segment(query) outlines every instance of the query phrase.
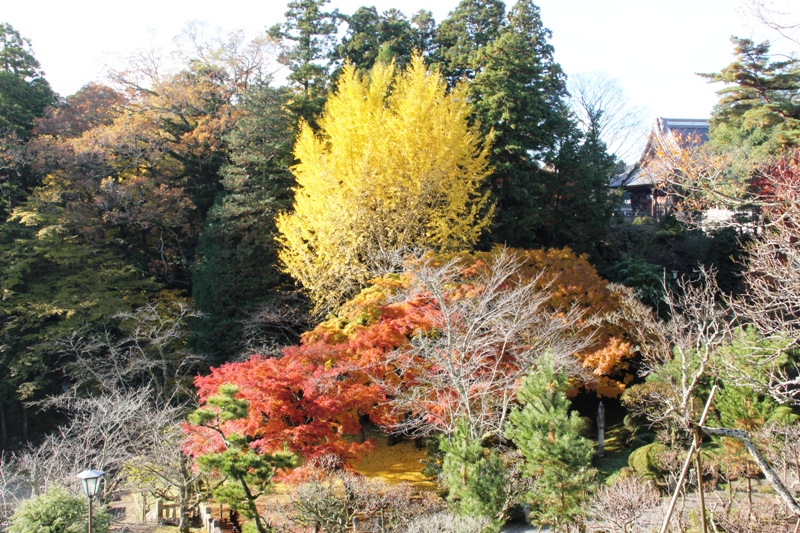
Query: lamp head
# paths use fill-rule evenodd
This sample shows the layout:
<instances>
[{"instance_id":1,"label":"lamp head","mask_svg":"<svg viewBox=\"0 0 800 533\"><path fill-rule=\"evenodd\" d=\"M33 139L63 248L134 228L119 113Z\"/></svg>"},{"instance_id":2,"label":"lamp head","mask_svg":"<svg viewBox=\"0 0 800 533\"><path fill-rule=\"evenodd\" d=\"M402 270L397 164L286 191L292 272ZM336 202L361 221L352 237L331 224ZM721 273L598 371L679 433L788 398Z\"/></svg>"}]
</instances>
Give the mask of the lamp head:
<instances>
[{"instance_id":1,"label":"lamp head","mask_svg":"<svg viewBox=\"0 0 800 533\"><path fill-rule=\"evenodd\" d=\"M104 475L104 471L94 470L85 470L76 476L81 480L84 493L91 500L96 494L99 487L100 481Z\"/></svg>"}]
</instances>

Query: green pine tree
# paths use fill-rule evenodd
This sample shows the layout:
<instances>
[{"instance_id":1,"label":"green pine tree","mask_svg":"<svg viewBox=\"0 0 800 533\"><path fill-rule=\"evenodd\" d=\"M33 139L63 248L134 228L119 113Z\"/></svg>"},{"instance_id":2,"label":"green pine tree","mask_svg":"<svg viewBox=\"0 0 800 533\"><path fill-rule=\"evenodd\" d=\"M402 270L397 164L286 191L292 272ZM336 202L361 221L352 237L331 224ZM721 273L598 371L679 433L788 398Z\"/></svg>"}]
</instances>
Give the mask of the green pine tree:
<instances>
[{"instance_id":1,"label":"green pine tree","mask_svg":"<svg viewBox=\"0 0 800 533\"><path fill-rule=\"evenodd\" d=\"M756 43L751 40L732 37L736 60L718 73L701 74L711 82L727 85L718 92L720 99L713 110L710 136L712 145L742 147L751 153L750 157L763 157L784 148L800 145L800 64L796 58L774 62L770 56L770 42Z\"/></svg>"},{"instance_id":2,"label":"green pine tree","mask_svg":"<svg viewBox=\"0 0 800 533\"><path fill-rule=\"evenodd\" d=\"M296 92L289 106L297 118L301 118L312 125L316 124L316 119L323 109L327 94L330 70L330 62L336 41L339 18L339 11L327 12L322 9L330 0L294 0L287 3L286 21L270 28L267 35L282 43L283 51L279 57L279 61L290 69L287 79Z\"/></svg>"},{"instance_id":3,"label":"green pine tree","mask_svg":"<svg viewBox=\"0 0 800 533\"><path fill-rule=\"evenodd\" d=\"M278 452L274 454L258 453L250 448L245 436L237 433L225 432L222 423L247 417L248 401L235 398L238 388L234 385L227 384L220 387L217 395L209 397L205 402L209 407L196 410L188 418L190 423L204 427L218 434L223 442L224 450L220 452L210 452L197 457L197 461L201 468L217 473L223 481L211 490L217 501L231 506L231 509L241 513L245 518L252 519L255 529L260 533L268 533L273 530L269 523L260 515L256 506L256 500L270 489L276 469L295 466L295 456L288 452Z\"/></svg>"},{"instance_id":4,"label":"green pine tree","mask_svg":"<svg viewBox=\"0 0 800 533\"><path fill-rule=\"evenodd\" d=\"M480 439L471 434L469 421L462 419L456 423L456 430L452 435L440 436L439 449L444 453L442 465L442 479L448 490L448 500L457 514L468 516L481 516L492 520L493 528L499 530L505 521L508 504L507 494L509 489L506 468L500 455L496 450L484 447Z\"/></svg>"},{"instance_id":5,"label":"green pine tree","mask_svg":"<svg viewBox=\"0 0 800 533\"><path fill-rule=\"evenodd\" d=\"M555 369L550 357L543 359L538 369L524 379L517 395L521 407L510 412L506 434L517 446L525 458L527 474L534 478L534 485L529 497L532 508L532 515L541 523L548 523L558 527L574 522L583 512L596 472L590 465L594 449L593 443L582 435L586 432L586 422L575 412L570 413L570 402L566 394L569 385L567 376Z\"/></svg>"},{"instance_id":6,"label":"green pine tree","mask_svg":"<svg viewBox=\"0 0 800 533\"><path fill-rule=\"evenodd\" d=\"M7 531L11 533L83 533L87 531L88 523L88 502L84 496L75 494L63 487L56 485L50 485L45 493L36 496L23 502L11 518ZM107 507L95 504L93 510L92 529L94 533L107 533L109 529L109 517Z\"/></svg>"}]
</instances>

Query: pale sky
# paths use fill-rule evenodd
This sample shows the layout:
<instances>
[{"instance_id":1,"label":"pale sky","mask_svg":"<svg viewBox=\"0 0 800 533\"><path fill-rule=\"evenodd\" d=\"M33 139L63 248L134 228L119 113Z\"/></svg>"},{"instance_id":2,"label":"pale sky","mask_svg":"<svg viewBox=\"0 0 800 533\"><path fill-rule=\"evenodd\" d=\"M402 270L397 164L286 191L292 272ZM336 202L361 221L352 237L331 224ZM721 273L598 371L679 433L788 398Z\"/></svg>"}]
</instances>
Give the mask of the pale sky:
<instances>
[{"instance_id":1,"label":"pale sky","mask_svg":"<svg viewBox=\"0 0 800 533\"><path fill-rule=\"evenodd\" d=\"M744 15L743 0L539 0L544 25L552 30L555 58L568 74L589 71L603 71L618 80L634 104L647 107L650 116L706 118L716 100L715 88L694 73L718 71L732 61L730 35L760 39L775 36ZM62 95L72 94L89 81L102 80L105 64L138 48L147 47L152 41L167 43L191 20L203 21L226 30L242 29L251 36L282 20L286 9L284 0L139 0L135 3L104 0L0 0L0 22L8 22L32 42L34 52L54 89ZM394 7L409 15L422 8L432 10L438 23L458 4L457 0L333 0L329 6L349 14L362 5L375 5L379 11Z\"/></svg>"}]
</instances>

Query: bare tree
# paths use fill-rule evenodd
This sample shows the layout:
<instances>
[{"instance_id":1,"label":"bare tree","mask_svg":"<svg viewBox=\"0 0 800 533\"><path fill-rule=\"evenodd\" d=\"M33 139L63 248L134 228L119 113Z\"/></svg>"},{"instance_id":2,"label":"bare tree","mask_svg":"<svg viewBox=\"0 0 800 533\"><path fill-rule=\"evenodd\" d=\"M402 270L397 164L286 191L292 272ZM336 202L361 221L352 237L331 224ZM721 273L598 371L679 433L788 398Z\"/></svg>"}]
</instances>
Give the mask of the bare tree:
<instances>
[{"instance_id":1,"label":"bare tree","mask_svg":"<svg viewBox=\"0 0 800 533\"><path fill-rule=\"evenodd\" d=\"M774 423L762 427L754 437L761 444L767 458L775 467L785 485L795 492L800 491L800 426L796 424Z\"/></svg>"},{"instance_id":2,"label":"bare tree","mask_svg":"<svg viewBox=\"0 0 800 533\"><path fill-rule=\"evenodd\" d=\"M612 486L604 486L597 492L592 500L588 526L590 531L609 533L631 533L645 530L645 524L644 520L649 510L657 507L660 503L660 493L654 486L652 482L642 480L636 476L620 477Z\"/></svg>"},{"instance_id":3,"label":"bare tree","mask_svg":"<svg viewBox=\"0 0 800 533\"><path fill-rule=\"evenodd\" d=\"M302 333L313 328L312 317L310 313L311 306L309 300L300 294L286 293L271 297L244 321L241 345L240 356L249 357L254 354L279 357L283 355L283 347L297 343Z\"/></svg>"},{"instance_id":4,"label":"bare tree","mask_svg":"<svg viewBox=\"0 0 800 533\"><path fill-rule=\"evenodd\" d=\"M490 519L483 517L476 517L460 516L443 512L419 517L410 523L404 533L482 533L490 524Z\"/></svg>"},{"instance_id":5,"label":"bare tree","mask_svg":"<svg viewBox=\"0 0 800 533\"><path fill-rule=\"evenodd\" d=\"M648 135L647 112L643 107L633 105L627 96L619 81L602 72L595 71L575 74L570 76L567 83L572 109L585 133L591 130L598 132L608 151L621 160L631 162L639 156Z\"/></svg>"},{"instance_id":6,"label":"bare tree","mask_svg":"<svg viewBox=\"0 0 800 533\"><path fill-rule=\"evenodd\" d=\"M311 466L311 480L299 486L293 491L291 507L292 519L297 525L314 527L328 533L343 533L353 530L380 533L405 533L408 524L418 518L442 511L445 503L437 496L423 493L417 495L408 484L392 485L378 479L372 479L339 469L339 463L334 457L322 456Z\"/></svg>"},{"instance_id":7,"label":"bare tree","mask_svg":"<svg viewBox=\"0 0 800 533\"><path fill-rule=\"evenodd\" d=\"M795 531L792 518L786 515L784 509L771 498L760 498L751 506L721 506L712 512L712 523L717 527L716 531L724 531L728 533L788 533Z\"/></svg>"},{"instance_id":8,"label":"bare tree","mask_svg":"<svg viewBox=\"0 0 800 533\"><path fill-rule=\"evenodd\" d=\"M117 314L103 330L77 331L62 341L62 355L68 362L66 371L75 381L76 388L89 388L117 393L122 390L131 390L146 387L163 401L169 399L185 380L189 380L204 363L202 359L185 348L190 320L200 315L190 306L180 302L172 302L165 304L149 303L133 311Z\"/></svg>"},{"instance_id":9,"label":"bare tree","mask_svg":"<svg viewBox=\"0 0 800 533\"><path fill-rule=\"evenodd\" d=\"M658 320L651 315L648 331L662 337L643 350L643 374L650 376L648 385L631 390L625 400L632 412L646 417L655 425L667 428L676 428L690 434L697 415L693 402L699 387L711 378L719 348L729 341L732 334L731 313L718 302L718 289L712 272L699 270L699 280L693 282L685 277L679 280L677 291L670 291L665 286L665 299L671 319L665 323L651 323Z\"/></svg>"},{"instance_id":10,"label":"bare tree","mask_svg":"<svg viewBox=\"0 0 800 533\"><path fill-rule=\"evenodd\" d=\"M684 280L678 283L682 292L678 295L667 293L667 301L672 318L665 328L671 350L660 353L666 358L645 360L650 377L648 383L631 392L626 401L633 411L646 416L654 423L677 430L677 436L687 440L688 435L695 437L684 466L682 477L688 469L689 459L699 448L700 443L696 432L701 431L707 435L736 439L744 446L778 495L792 512L800 517L800 506L775 472L749 433L739 429L704 426L702 415L698 421L694 401L701 383L721 379L733 380L742 375L742 361L726 362L722 348L731 342L737 329L737 317L721 306L717 287L711 274L701 270L699 282L691 284Z\"/></svg>"},{"instance_id":11,"label":"bare tree","mask_svg":"<svg viewBox=\"0 0 800 533\"><path fill-rule=\"evenodd\" d=\"M158 95L163 83L189 65L215 69L223 76L232 97L241 96L251 85L270 79L280 68L276 61L278 51L275 44L265 37L260 36L249 40L242 31L223 33L221 29L212 30L204 23L189 22L174 40L173 50L166 50L154 43L117 62L121 68L106 67L108 79L122 90L132 95Z\"/></svg>"},{"instance_id":12,"label":"bare tree","mask_svg":"<svg viewBox=\"0 0 800 533\"><path fill-rule=\"evenodd\" d=\"M776 2L770 2L763 0L748 0L745 5L750 16L775 31L782 37L795 43L800 45L800 11L791 11L792 6L790 2L783 2L783 6L775 6Z\"/></svg>"},{"instance_id":13,"label":"bare tree","mask_svg":"<svg viewBox=\"0 0 800 533\"><path fill-rule=\"evenodd\" d=\"M142 495L142 507L146 509L145 494L150 494L162 500L175 502L178 507L178 529L183 533L188 533L190 518L197 506L208 497L210 485L207 476L202 470L193 468L191 461L182 451L182 444L186 436L177 422L166 426L150 425L141 433L136 455L126 461L124 472L124 486L139 491Z\"/></svg>"},{"instance_id":14,"label":"bare tree","mask_svg":"<svg viewBox=\"0 0 800 533\"><path fill-rule=\"evenodd\" d=\"M136 390L108 391L99 396L86 397L70 394L50 398L38 404L43 408L55 408L64 414L68 422L46 438L43 444L29 448L17 457L28 473L33 492L38 493L54 481L66 486L75 485L74 474L89 467L107 471L105 493L111 493L123 484L126 464L133 458L146 453L150 434L155 431L165 433L182 418L183 409L154 401L152 390L141 388Z\"/></svg>"},{"instance_id":15,"label":"bare tree","mask_svg":"<svg viewBox=\"0 0 800 533\"><path fill-rule=\"evenodd\" d=\"M101 498L108 498L118 489L126 486L128 470L133 461L146 456L151 458L149 464L159 464L162 471L170 466L169 461L158 454L160 447L171 446L168 455L173 459L180 454L177 422L181 417L182 410L168 405L158 405L152 399L152 392L144 389L133 391L107 392L99 397L83 398L70 394L44 402L48 408L56 407L67 416L68 422L46 437L37 445L31 444L13 453L0 453L0 528L23 500L41 494L54 484L79 489L76 473L90 467L106 471ZM174 439L167 445L165 439L169 439L172 434ZM189 468L186 475L192 475Z\"/></svg>"},{"instance_id":16,"label":"bare tree","mask_svg":"<svg viewBox=\"0 0 800 533\"><path fill-rule=\"evenodd\" d=\"M20 501L30 496L30 489L26 481L25 476L14 456L3 451L0 454L0 530L5 530L10 518L18 506Z\"/></svg>"},{"instance_id":17,"label":"bare tree","mask_svg":"<svg viewBox=\"0 0 800 533\"><path fill-rule=\"evenodd\" d=\"M785 357L786 351L800 344L800 210L800 151L790 152L754 166L747 161L742 169L740 158L731 153L720 155L701 148L687 149L677 146L662 146L655 166L671 187L671 191L682 196L682 219L703 229L709 226L709 209L723 208L736 215L715 220L714 225L732 227L749 238L743 279L746 290L739 298L727 298L717 295L733 312L729 328L754 326L764 340L773 342L775 349L767 350L765 341L751 347L750 353L736 359L720 360L717 372L722 372L728 381L771 396L781 404L796 404L800 399L800 365Z\"/></svg>"},{"instance_id":18,"label":"bare tree","mask_svg":"<svg viewBox=\"0 0 800 533\"><path fill-rule=\"evenodd\" d=\"M449 434L454 433L458 419L468 420L471 438L479 439L491 436L502 438L502 429L510 406L514 399L518 380L532 369L542 355L549 352L556 363L577 377L582 371L573 354L590 345L593 338L578 307L555 311L549 308L550 293L537 287L537 279L519 279L520 260L510 251L504 249L479 271L474 278L462 279L463 269L457 260L438 265L429 259L411 264L412 281L407 289L396 295L399 301L429 302L426 320L433 325L432 331L416 334L409 347L398 349L388 357L402 380L385 380L393 406L400 420L392 430L421 437L439 431Z\"/></svg>"},{"instance_id":19,"label":"bare tree","mask_svg":"<svg viewBox=\"0 0 800 533\"><path fill-rule=\"evenodd\" d=\"M196 63L217 67L225 72L239 95L255 84L270 80L281 67L276 60L280 47L264 35L248 40L242 29L224 33L219 29L212 31L207 24L193 21L187 24L179 35L174 38L175 48L173 54L181 66Z\"/></svg>"}]
</instances>

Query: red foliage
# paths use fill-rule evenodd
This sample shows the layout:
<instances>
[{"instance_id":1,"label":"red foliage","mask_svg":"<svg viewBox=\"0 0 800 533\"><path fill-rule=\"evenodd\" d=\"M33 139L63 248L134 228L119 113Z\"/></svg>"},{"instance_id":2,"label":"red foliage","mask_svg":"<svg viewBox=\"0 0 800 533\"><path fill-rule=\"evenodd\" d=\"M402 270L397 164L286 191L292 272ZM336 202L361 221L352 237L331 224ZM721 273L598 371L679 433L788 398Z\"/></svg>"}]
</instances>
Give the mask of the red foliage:
<instances>
[{"instance_id":1,"label":"red foliage","mask_svg":"<svg viewBox=\"0 0 800 533\"><path fill-rule=\"evenodd\" d=\"M762 211L773 221L780 218L789 212L796 213L800 210L800 149L796 149L755 168L750 182L759 204L762 205Z\"/></svg>"},{"instance_id":2,"label":"red foliage","mask_svg":"<svg viewBox=\"0 0 800 533\"><path fill-rule=\"evenodd\" d=\"M201 404L217 392L220 385L228 383L234 384L240 389L236 396L249 402L247 417L223 423L223 431L240 433L251 439L251 447L265 453L289 449L307 460L333 453L349 463L372 446L370 442L358 443L347 438L359 433L361 426L360 415L366 415L378 424L386 421L385 399L380 388L374 384L357 368L345 361L339 361L334 350L323 344L289 348L283 358L275 359L255 356L244 362L227 364L213 369L210 375L196 378L195 382ZM193 456L223 449L219 436L204 428L186 424L184 428L188 435L186 451Z\"/></svg>"}]
</instances>

